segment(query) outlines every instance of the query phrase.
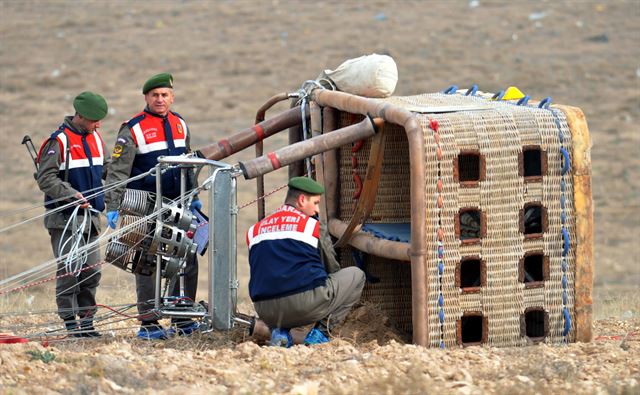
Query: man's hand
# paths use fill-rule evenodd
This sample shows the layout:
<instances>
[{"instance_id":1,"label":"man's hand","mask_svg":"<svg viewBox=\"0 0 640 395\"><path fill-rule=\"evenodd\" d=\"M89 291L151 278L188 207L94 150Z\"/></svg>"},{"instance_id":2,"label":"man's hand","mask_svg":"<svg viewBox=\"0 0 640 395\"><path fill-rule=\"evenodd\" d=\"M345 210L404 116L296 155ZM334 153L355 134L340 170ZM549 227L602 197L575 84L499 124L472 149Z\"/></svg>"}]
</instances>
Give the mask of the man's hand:
<instances>
[{"instance_id":1,"label":"man's hand","mask_svg":"<svg viewBox=\"0 0 640 395\"><path fill-rule=\"evenodd\" d=\"M80 206L80 208L87 208L91 205L90 204L79 191L74 194L74 198L75 198L79 201L77 202Z\"/></svg>"},{"instance_id":2,"label":"man's hand","mask_svg":"<svg viewBox=\"0 0 640 395\"><path fill-rule=\"evenodd\" d=\"M200 200L194 200L191 202L190 209L194 214L195 212L195 210L201 210L202 208L202 204Z\"/></svg>"},{"instance_id":3,"label":"man's hand","mask_svg":"<svg viewBox=\"0 0 640 395\"><path fill-rule=\"evenodd\" d=\"M116 224L119 216L118 211L108 211L106 215L107 216L107 220L108 226L114 229L116 228Z\"/></svg>"}]
</instances>

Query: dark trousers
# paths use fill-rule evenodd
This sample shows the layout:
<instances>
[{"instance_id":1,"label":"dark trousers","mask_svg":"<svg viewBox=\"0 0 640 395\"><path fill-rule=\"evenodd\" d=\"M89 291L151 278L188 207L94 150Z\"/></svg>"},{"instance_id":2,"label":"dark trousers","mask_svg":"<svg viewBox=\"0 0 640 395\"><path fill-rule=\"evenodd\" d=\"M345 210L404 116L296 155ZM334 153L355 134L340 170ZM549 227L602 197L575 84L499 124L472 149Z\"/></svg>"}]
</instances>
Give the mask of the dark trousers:
<instances>
[{"instance_id":1,"label":"dark trousers","mask_svg":"<svg viewBox=\"0 0 640 395\"><path fill-rule=\"evenodd\" d=\"M155 290L155 282L156 276L155 273L150 276L136 275L137 306L141 321L151 321L158 318L147 313L154 308ZM185 281L185 297L189 298L195 302L198 282L198 264L197 255L194 255L193 261L187 263L184 271ZM180 289L180 281L178 277L171 293L172 296L178 296Z\"/></svg>"},{"instance_id":2,"label":"dark trousers","mask_svg":"<svg viewBox=\"0 0 640 395\"><path fill-rule=\"evenodd\" d=\"M75 274L65 275L66 272L64 263L58 263L57 267L56 276L64 276L56 280L56 300L59 317L64 320L76 320L76 315L81 319L94 317L96 309L96 302L95 297L97 288L101 278L101 271L99 265L93 268L81 271L77 277ZM70 232L63 233L63 229L48 229L51 240L52 249L56 258L68 253L69 249L71 243L67 243L63 251L58 251L61 239L66 240L70 237ZM89 267L101 261L99 247L94 250L88 252L87 260L83 267ZM97 235L93 234L88 241L91 243L97 239Z\"/></svg>"}]
</instances>

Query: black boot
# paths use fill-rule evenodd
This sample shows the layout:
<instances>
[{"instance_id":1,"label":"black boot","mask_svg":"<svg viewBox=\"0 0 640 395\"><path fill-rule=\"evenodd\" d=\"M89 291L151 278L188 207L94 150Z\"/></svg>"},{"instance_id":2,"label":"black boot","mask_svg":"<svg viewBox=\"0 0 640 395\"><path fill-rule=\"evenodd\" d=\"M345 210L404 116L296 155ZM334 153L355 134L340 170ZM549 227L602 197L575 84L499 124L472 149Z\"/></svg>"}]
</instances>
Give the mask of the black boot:
<instances>
[{"instance_id":1,"label":"black boot","mask_svg":"<svg viewBox=\"0 0 640 395\"><path fill-rule=\"evenodd\" d=\"M68 335L74 337L78 335L78 323L75 318L75 317L67 319L63 320L66 329L68 333Z\"/></svg>"},{"instance_id":2,"label":"black boot","mask_svg":"<svg viewBox=\"0 0 640 395\"><path fill-rule=\"evenodd\" d=\"M87 338L101 337L102 335L94 329L93 320L92 318L86 318L81 320L80 325L80 337L89 337Z\"/></svg>"}]
</instances>

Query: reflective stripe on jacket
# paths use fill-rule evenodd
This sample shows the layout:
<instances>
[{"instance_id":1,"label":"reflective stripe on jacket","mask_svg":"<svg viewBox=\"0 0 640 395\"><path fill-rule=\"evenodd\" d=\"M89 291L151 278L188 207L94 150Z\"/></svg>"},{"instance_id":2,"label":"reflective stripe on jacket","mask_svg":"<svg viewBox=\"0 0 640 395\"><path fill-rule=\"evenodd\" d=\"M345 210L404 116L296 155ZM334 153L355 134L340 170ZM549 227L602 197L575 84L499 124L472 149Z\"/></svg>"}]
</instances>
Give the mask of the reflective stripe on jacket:
<instances>
[{"instance_id":1,"label":"reflective stripe on jacket","mask_svg":"<svg viewBox=\"0 0 640 395\"><path fill-rule=\"evenodd\" d=\"M86 197L97 194L96 196L87 199L93 208L99 211L103 211L105 207L104 202L104 196L102 192L102 174L104 162L103 140L98 132L82 133L72 129L63 123L41 146L38 156L38 160L46 154L43 150L49 140L54 140L58 142L60 154L60 163L57 176L62 180L66 180L75 190L80 192ZM54 198L45 195L45 208L52 209L57 207L61 204L51 202ZM73 211L72 207L64 211ZM59 202L63 205L67 202Z\"/></svg>"},{"instance_id":2,"label":"reflective stripe on jacket","mask_svg":"<svg viewBox=\"0 0 640 395\"><path fill-rule=\"evenodd\" d=\"M249 288L250 296L253 301L267 300L295 294L313 289L326 283L327 273L321 260L318 245L320 231L319 222L313 218L307 216L292 206L284 205L274 213L249 228L246 239L249 250L250 275Z\"/></svg>"},{"instance_id":3,"label":"reflective stripe on jacket","mask_svg":"<svg viewBox=\"0 0 640 395\"><path fill-rule=\"evenodd\" d=\"M177 113L169 112L166 117L162 117L145 110L127 122L133 139L136 145L136 154L131 171L131 178L148 171L156 165L159 156L173 156L187 153L186 141L189 132L186 123ZM171 169L162 175L163 196L173 199L180 195L180 169ZM128 183L127 188L137 189L155 192L156 188L154 175L147 175L146 177Z\"/></svg>"}]
</instances>

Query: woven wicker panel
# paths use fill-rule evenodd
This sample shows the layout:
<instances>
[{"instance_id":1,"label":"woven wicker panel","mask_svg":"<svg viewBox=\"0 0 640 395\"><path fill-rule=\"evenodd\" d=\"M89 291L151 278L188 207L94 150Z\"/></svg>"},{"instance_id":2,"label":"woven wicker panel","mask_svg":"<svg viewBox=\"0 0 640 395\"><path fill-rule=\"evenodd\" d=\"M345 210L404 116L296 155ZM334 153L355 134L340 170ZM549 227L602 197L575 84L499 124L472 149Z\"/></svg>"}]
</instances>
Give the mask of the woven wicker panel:
<instances>
[{"instance_id":1,"label":"woven wicker panel","mask_svg":"<svg viewBox=\"0 0 640 395\"><path fill-rule=\"evenodd\" d=\"M361 299L375 304L387 315L396 328L408 334L412 334L411 285L411 266L406 262L395 261L364 254L363 259L366 273L373 278L380 279L378 283L367 282L363 291ZM352 255L353 249L348 247L341 249L341 263L345 266L354 266Z\"/></svg>"},{"instance_id":2,"label":"woven wicker panel","mask_svg":"<svg viewBox=\"0 0 640 395\"><path fill-rule=\"evenodd\" d=\"M481 298L478 297L478 294L461 294L459 298L459 306L462 311L482 311L482 303Z\"/></svg>"},{"instance_id":3,"label":"woven wicker panel","mask_svg":"<svg viewBox=\"0 0 640 395\"><path fill-rule=\"evenodd\" d=\"M488 343L492 345L511 346L521 344L525 340L520 337L520 315L524 310L522 288L518 280L517 263L524 253L522 245L522 236L519 230L520 209L524 206L523 189L524 179L518 175L518 155L521 151L522 143L515 125L514 115L505 108L473 115L483 127L479 134L481 149L487 156L487 181L481 184L480 191L481 206L487 213L487 231L486 238L482 240L482 256L487 262L487 286L483 296L484 313L489 317L489 334Z\"/></svg>"},{"instance_id":4,"label":"woven wicker panel","mask_svg":"<svg viewBox=\"0 0 640 395\"><path fill-rule=\"evenodd\" d=\"M560 263L562 247L560 227L560 185L559 174L561 167L559 149L558 129L551 111L499 103L490 103L496 110L430 116L438 121L442 154L441 167L444 207L440 212L435 205L427 209L430 217L451 215L451 210L446 210L447 204L456 207L475 206L471 190L460 188L457 196L451 196L447 185L450 181L444 169L450 164L450 153L456 149L448 146L447 135L455 134L457 149L475 149L479 147L487 162L486 181L480 183L477 205L487 216L487 234L479 245L450 246L446 218L440 220L445 231L444 254L445 271L442 279L445 304L445 321L443 335L437 318L437 301L440 287L437 268L437 256L433 255L429 275L429 315L430 341L433 346L438 345L439 335L444 336L446 346L454 342L453 325L448 324L466 311L482 306L482 313L489 318L488 344L502 346L526 344L526 339L520 337L519 317L526 307L543 307L550 315L550 332L546 342L562 342L562 296ZM451 274L456 262L456 252L448 252L447 248L458 248L461 256L472 255L478 252L487 263L487 286L478 294L465 295L457 298ZM526 290L527 298L517 279L517 262L524 252L542 248L550 256L551 278L541 290ZM523 145L539 145L549 153L548 162L549 172L540 183L524 183L518 174L517 159ZM540 201L547 209L549 226L542 239L524 240L519 230L519 212L525 202ZM565 203L566 227L574 234L571 179L565 175ZM433 130L426 128L427 121L422 123L425 131L427 182L434 172L428 158L434 158ZM572 314L574 256L569 253L568 306ZM570 135L562 115L558 113L566 147L570 147ZM442 96L430 103L410 99L411 104L430 105L442 102ZM428 181L425 190L428 199L435 193ZM446 104L460 104L459 95ZM481 299L481 303L474 299L474 295ZM436 250L435 241L430 247ZM570 252L575 247L573 239ZM521 139L520 128L524 129Z\"/></svg>"},{"instance_id":5,"label":"woven wicker panel","mask_svg":"<svg viewBox=\"0 0 640 395\"><path fill-rule=\"evenodd\" d=\"M383 101L405 108L482 104L491 108L486 110L436 114L417 114L424 132L425 148L424 154L426 213L428 296L427 304L429 345L437 347L442 341L447 348L457 344L456 322L466 312L481 312L488 320L487 344L497 346L520 346L528 344L520 332L520 316L527 307L542 307L549 315L549 333L545 340L549 343L563 342L562 261L563 245L561 215L564 211L566 229L574 236L575 228L571 172L561 177L562 160L561 145L571 153L571 134L561 112L459 95L428 94L409 97L392 97ZM384 166L390 155L402 156L393 172L383 173L380 189L371 222L408 222L409 209L408 152L403 130L395 126L388 135ZM455 268L462 257L478 255L486 262L487 284L477 293L463 293L455 285ZM526 289L518 278L518 265L525 252L540 250L549 258L550 279L540 288ZM453 164L461 150L477 150L485 159L485 179L476 186L464 188L453 178ZM479 209L486 219L486 235L475 244L461 243L455 232L456 218L461 208ZM522 146L535 145L547 152L547 172L540 180L525 183L518 169ZM520 231L520 212L524 204L539 201L546 210L548 227L541 238L525 238ZM353 192L355 188L351 171L351 146L340 150L341 218L348 221L353 210ZM571 238L567 264L567 307L573 318L575 255L575 238ZM367 285L367 297L392 310L397 293L382 285ZM437 229L442 230L443 274L439 277ZM408 281L385 273L391 287L410 286ZM369 144L365 145L356 155L363 173L365 168ZM373 257L370 265L383 274L388 263ZM438 301L441 295L444 302L444 322L440 323ZM441 160L437 159L438 146L431 123L436 120ZM403 305L397 309L407 313L405 324L410 326L410 309ZM402 313L390 312L396 321L402 322ZM342 115L342 126L351 122L348 115ZM574 337L573 329L567 337L570 342ZM564 192L559 188L564 178ZM564 194L564 210L560 202ZM438 180L443 186L437 190ZM410 288L407 294L410 304Z\"/></svg>"},{"instance_id":6,"label":"woven wicker panel","mask_svg":"<svg viewBox=\"0 0 640 395\"><path fill-rule=\"evenodd\" d=\"M410 222L410 207L408 175L409 171L409 158L407 138L403 128L397 125L387 124L385 128L385 142L383 163L375 205L369 218L370 223L406 223ZM362 181L364 181L370 152L371 140L366 140L360 149L352 154L352 145L341 147L338 152L339 168L339 217L346 222L351 220L357 200L353 198L357 187L353 175L352 156L356 156L357 164L356 171ZM362 116L356 117L347 113L341 113L339 127L343 127L362 120Z\"/></svg>"},{"instance_id":7,"label":"woven wicker panel","mask_svg":"<svg viewBox=\"0 0 640 395\"><path fill-rule=\"evenodd\" d=\"M529 202L536 201L541 201L543 194L543 186L541 182L534 183L526 183L524 186L524 199Z\"/></svg>"},{"instance_id":8,"label":"woven wicker panel","mask_svg":"<svg viewBox=\"0 0 640 395\"><path fill-rule=\"evenodd\" d=\"M536 117L542 137L542 146L548 150L548 176L543 178L543 195L542 204L547 207L548 217L548 231L543 235L544 247L544 253L550 257L550 279L547 283L545 297L545 307L549 313L550 341L559 342L563 341L562 332L563 327L562 304L562 272L561 268L562 258L561 211L561 198L562 192L560 188L562 160L558 138L559 132L563 133L564 147L571 147L571 134L567 126L564 114L557 112L561 131L559 131L551 112L547 111L536 111ZM565 200L566 224L570 235L575 235L575 223L573 201L573 180L570 173L565 176ZM568 261L568 305L571 316L576 316L573 310L574 300L575 247L575 236L571 240ZM573 340L576 332L572 331L568 340ZM570 154L572 149L567 149Z\"/></svg>"},{"instance_id":9,"label":"woven wicker panel","mask_svg":"<svg viewBox=\"0 0 640 395\"><path fill-rule=\"evenodd\" d=\"M478 205L478 201L479 187L473 188L459 188L459 192L457 197L460 207L469 207Z\"/></svg>"},{"instance_id":10,"label":"woven wicker panel","mask_svg":"<svg viewBox=\"0 0 640 395\"><path fill-rule=\"evenodd\" d=\"M540 133L538 129L538 125L534 118L530 116L516 116L514 118L516 130L518 131L522 145L540 145L542 141Z\"/></svg>"},{"instance_id":11,"label":"woven wicker panel","mask_svg":"<svg viewBox=\"0 0 640 395\"><path fill-rule=\"evenodd\" d=\"M525 309L532 307L545 306L545 288L532 288L530 289L524 289L523 293L524 301L524 305Z\"/></svg>"},{"instance_id":12,"label":"woven wicker panel","mask_svg":"<svg viewBox=\"0 0 640 395\"><path fill-rule=\"evenodd\" d=\"M460 243L455 231L455 219L460 207L458 203L459 188L453 177L453 162L460 151L456 143L457 136L453 133L454 129L451 125L460 125L464 123L463 119L455 117L449 119L432 117L440 123L438 131L442 157L441 161L437 161L437 149L433 132L429 127L429 117L421 116L420 121L425 133L425 176L427 181L425 187L427 211L427 233L429 237L427 247L428 254L427 269L429 282L428 291L429 341L432 346L438 347L443 340L445 347L456 346L456 320L460 315L460 289L455 286L455 266L463 258L458 247ZM439 276L438 242L436 238L438 226L444 232L442 244L444 259L444 275ZM477 149L473 135L460 133L460 138L465 141L464 149ZM441 291L444 301L444 322L442 326L439 321L439 309L438 302ZM442 183L442 191L438 193L437 186L439 178ZM444 202L442 209L438 208L438 197ZM468 255L477 255L477 250Z\"/></svg>"}]
</instances>

